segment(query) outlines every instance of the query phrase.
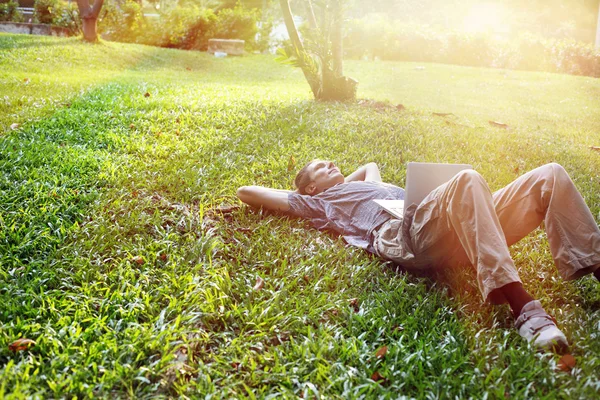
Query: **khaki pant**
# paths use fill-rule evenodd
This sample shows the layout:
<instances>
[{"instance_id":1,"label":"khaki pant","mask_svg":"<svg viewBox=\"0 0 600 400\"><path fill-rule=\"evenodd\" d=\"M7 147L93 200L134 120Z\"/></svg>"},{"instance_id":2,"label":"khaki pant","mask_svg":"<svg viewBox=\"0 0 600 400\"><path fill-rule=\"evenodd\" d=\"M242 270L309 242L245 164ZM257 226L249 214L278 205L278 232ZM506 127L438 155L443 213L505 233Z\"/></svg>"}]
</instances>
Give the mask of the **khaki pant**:
<instances>
[{"instance_id":1,"label":"khaki pant","mask_svg":"<svg viewBox=\"0 0 600 400\"><path fill-rule=\"evenodd\" d=\"M384 224L374 235L374 246L379 256L399 264L408 270L420 270L469 263L476 267L478 284L484 299L494 303L503 302L503 297L492 291L512 282L521 282L508 248L527 235L544 221L551 252L560 275L568 280L577 278L593 271L600 263L600 231L587 205L562 166L552 163L536 169L522 176L504 188L492 194L482 176L474 170L462 171L451 180L433 191L417 206L413 205L407 208L403 220L392 219Z\"/></svg>"}]
</instances>

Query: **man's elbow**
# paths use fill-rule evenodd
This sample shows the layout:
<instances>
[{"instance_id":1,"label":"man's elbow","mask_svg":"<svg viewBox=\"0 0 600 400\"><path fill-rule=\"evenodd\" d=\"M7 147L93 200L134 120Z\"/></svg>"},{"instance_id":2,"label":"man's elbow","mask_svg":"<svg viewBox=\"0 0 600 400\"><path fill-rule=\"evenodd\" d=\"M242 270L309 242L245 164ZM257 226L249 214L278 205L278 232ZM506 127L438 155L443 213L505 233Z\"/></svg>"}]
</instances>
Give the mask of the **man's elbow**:
<instances>
[{"instance_id":1,"label":"man's elbow","mask_svg":"<svg viewBox=\"0 0 600 400\"><path fill-rule=\"evenodd\" d=\"M238 188L236 193L238 198L243 202L248 204L248 201L251 196L251 187L247 186L242 186Z\"/></svg>"}]
</instances>

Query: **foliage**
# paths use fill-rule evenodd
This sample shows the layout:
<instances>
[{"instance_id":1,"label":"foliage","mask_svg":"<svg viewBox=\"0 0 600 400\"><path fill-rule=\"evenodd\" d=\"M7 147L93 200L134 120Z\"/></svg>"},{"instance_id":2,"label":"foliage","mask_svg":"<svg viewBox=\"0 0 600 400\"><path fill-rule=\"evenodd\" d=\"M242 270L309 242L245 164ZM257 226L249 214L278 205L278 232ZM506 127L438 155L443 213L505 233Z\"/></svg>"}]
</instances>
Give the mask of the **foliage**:
<instances>
[{"instance_id":1,"label":"foliage","mask_svg":"<svg viewBox=\"0 0 600 400\"><path fill-rule=\"evenodd\" d=\"M34 21L38 23L45 24L52 24L58 15L57 10L60 6L60 0L36 0L34 4Z\"/></svg>"},{"instance_id":2,"label":"foliage","mask_svg":"<svg viewBox=\"0 0 600 400\"><path fill-rule=\"evenodd\" d=\"M55 9L55 17L53 21L53 25L65 28L69 30L72 35L78 35L81 31L81 20L79 17L79 12L77 4L75 1L68 3L62 2L58 2L57 6Z\"/></svg>"},{"instance_id":3,"label":"foliage","mask_svg":"<svg viewBox=\"0 0 600 400\"><path fill-rule=\"evenodd\" d=\"M235 38L245 40L248 50L265 50L268 45L268 37L264 38L265 29L269 30L272 25L268 22L261 28L263 33L262 40L256 41L256 35L259 29L257 24L260 19L260 14L257 10L244 8L240 6L222 9L216 12L211 9L194 6L178 7L172 7L160 11L160 18L144 18L138 3L133 0L128 0L122 4L115 1L107 2L101 16L99 27L104 38L116 41L140 43L162 47L201 50L207 50L209 38Z\"/></svg>"},{"instance_id":4,"label":"foliage","mask_svg":"<svg viewBox=\"0 0 600 400\"><path fill-rule=\"evenodd\" d=\"M79 16L77 5L75 2L68 3L62 0L37 0L34 4L34 22L67 28L72 34L76 34L80 32L81 22Z\"/></svg>"},{"instance_id":5,"label":"foliage","mask_svg":"<svg viewBox=\"0 0 600 400\"><path fill-rule=\"evenodd\" d=\"M254 38L258 32L257 23L260 18L260 13L255 9L247 9L238 5L233 8L226 8L218 12L214 28L214 33L217 37L226 39L247 38Z\"/></svg>"},{"instance_id":6,"label":"foliage","mask_svg":"<svg viewBox=\"0 0 600 400\"><path fill-rule=\"evenodd\" d=\"M349 21L345 39L345 49L347 57L403 61L434 62L463 65L493 67L529 70L538 70L600 77L600 52L589 45L565 39L547 39L531 34L522 34L510 40L500 39L490 34L469 34L452 31L441 31L425 25L401 24L394 22L383 16L367 19L357 19Z\"/></svg>"},{"instance_id":7,"label":"foliage","mask_svg":"<svg viewBox=\"0 0 600 400\"><path fill-rule=\"evenodd\" d=\"M138 37L143 37L145 33L146 24L140 4L134 0L126 0L122 2L116 1L106 1L99 16L98 30L103 37L109 40L129 42L135 42Z\"/></svg>"},{"instance_id":8,"label":"foliage","mask_svg":"<svg viewBox=\"0 0 600 400\"><path fill-rule=\"evenodd\" d=\"M527 170L549 161L560 162L570 172L596 217L600 211L600 156L587 147L597 142L600 81L591 78L431 64L418 71L413 63L348 61L345 69L362 81L370 98L404 103L408 109L313 102L300 73L275 63L270 55L217 59L206 54L110 42L94 47L72 39L0 34L0 66L0 396L11 398L373 398L595 398L599 387L600 341L595 332L600 321L598 283L589 278L569 283L559 279L541 229L515 246L512 252L526 286L557 319L572 341L578 366L569 374L556 370L557 357L539 354L525 344L512 327L509 309L482 305L470 275L463 287L397 272L379 260L297 220L246 209L220 207L238 204L235 188L249 183L290 189L294 172L287 169L293 155L299 164L315 157L335 160L346 174L367 161L378 162L385 180L403 186L406 161L471 162L495 190ZM8 345L20 338L34 339L36 345L22 352L11 352ZM510 129L491 128L487 119L506 121ZM431 109L455 113L445 118L431 115ZM376 370L387 379L378 383L370 379ZM265 281L262 290L253 290L258 276ZM376 357L381 346L389 348L384 358Z\"/></svg>"},{"instance_id":9,"label":"foliage","mask_svg":"<svg viewBox=\"0 0 600 400\"><path fill-rule=\"evenodd\" d=\"M0 22L4 21L9 22L23 22L24 18L23 13L18 9L19 5L17 1L11 0L5 3L0 3Z\"/></svg>"}]
</instances>

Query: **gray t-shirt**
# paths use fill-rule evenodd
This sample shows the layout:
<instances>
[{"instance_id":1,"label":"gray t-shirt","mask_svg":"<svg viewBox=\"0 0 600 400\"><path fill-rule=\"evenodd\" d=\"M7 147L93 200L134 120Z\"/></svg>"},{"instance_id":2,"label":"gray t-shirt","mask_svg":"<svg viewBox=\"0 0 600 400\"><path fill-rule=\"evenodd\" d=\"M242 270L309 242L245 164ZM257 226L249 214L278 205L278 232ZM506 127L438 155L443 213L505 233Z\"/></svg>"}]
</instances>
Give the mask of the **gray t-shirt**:
<instances>
[{"instance_id":1,"label":"gray t-shirt","mask_svg":"<svg viewBox=\"0 0 600 400\"><path fill-rule=\"evenodd\" d=\"M365 249L370 252L375 253L371 243L371 232L390 219L391 215L380 206L371 200L378 199L404 199L404 189L387 183L367 181L356 181L347 183L339 184L315 196L303 195L293 192L288 195L288 199L290 207L289 214L309 220L315 228L322 230L332 230L343 236L348 244Z\"/></svg>"}]
</instances>

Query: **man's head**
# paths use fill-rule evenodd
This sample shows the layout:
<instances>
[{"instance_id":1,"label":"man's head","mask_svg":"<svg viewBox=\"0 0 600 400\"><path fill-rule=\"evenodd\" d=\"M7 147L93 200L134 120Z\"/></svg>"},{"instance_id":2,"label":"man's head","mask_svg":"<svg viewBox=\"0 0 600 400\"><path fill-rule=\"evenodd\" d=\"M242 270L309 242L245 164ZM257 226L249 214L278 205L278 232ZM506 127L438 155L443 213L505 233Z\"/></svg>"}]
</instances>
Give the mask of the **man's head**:
<instances>
[{"instance_id":1,"label":"man's head","mask_svg":"<svg viewBox=\"0 0 600 400\"><path fill-rule=\"evenodd\" d=\"M344 183L344 177L332 161L314 160L307 164L300 170L295 179L295 185L300 194L316 195L340 183Z\"/></svg>"}]
</instances>

